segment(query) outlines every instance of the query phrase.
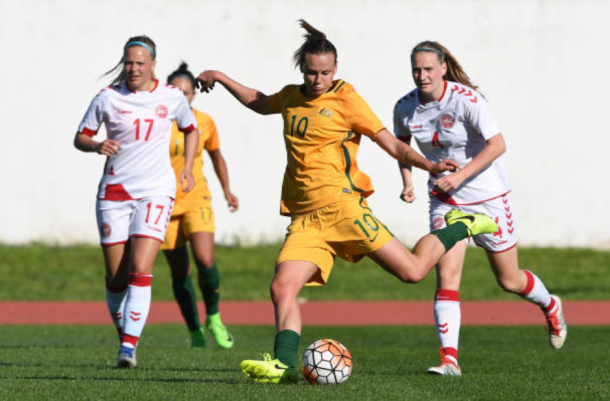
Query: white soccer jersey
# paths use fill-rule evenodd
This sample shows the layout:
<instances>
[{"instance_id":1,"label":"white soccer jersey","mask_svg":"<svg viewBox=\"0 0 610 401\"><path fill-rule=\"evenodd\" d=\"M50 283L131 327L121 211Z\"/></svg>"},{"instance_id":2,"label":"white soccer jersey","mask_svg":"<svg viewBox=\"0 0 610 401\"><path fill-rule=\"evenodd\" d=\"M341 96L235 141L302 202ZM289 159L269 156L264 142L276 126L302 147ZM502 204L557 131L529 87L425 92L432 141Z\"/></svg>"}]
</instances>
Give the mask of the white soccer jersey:
<instances>
[{"instance_id":1,"label":"white soccer jersey","mask_svg":"<svg viewBox=\"0 0 610 401\"><path fill-rule=\"evenodd\" d=\"M501 132L491 113L488 104L480 94L474 90L458 83L446 81L444 93L438 101L421 104L418 98L418 89L414 90L398 101L394 110L394 132L397 137L414 137L420 149L427 159L437 163L446 158L453 159L462 167L471 162L474 157L479 154L486 145L486 141ZM511 191L509 181L501 156L484 169L466 180L454 191L447 193L436 193L433 182L443 175L452 174L447 171L439 176L430 175L429 190L431 195L448 204L459 205L478 203L498 197Z\"/></svg>"},{"instance_id":2,"label":"white soccer jersey","mask_svg":"<svg viewBox=\"0 0 610 401\"><path fill-rule=\"evenodd\" d=\"M196 122L185 95L176 87L165 85L159 85L158 80L155 88L148 92L131 92L124 83L103 89L93 100L82 121L79 126L79 132L91 136L96 134L102 123L106 124L107 138L120 142L121 150L115 155L107 158L98 193L98 200L129 200L155 196L168 196L174 198L176 191L176 181L168 151L172 126L174 119L182 131L187 133L196 129Z\"/></svg>"}]
</instances>

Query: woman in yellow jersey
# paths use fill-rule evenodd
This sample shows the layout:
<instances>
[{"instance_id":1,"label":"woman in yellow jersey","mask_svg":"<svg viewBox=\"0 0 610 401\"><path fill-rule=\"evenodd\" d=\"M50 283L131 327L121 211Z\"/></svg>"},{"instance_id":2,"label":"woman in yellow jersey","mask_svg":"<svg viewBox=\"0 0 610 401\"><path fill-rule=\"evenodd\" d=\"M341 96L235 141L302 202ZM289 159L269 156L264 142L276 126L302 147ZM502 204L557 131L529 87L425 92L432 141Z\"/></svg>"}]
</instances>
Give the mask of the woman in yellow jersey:
<instances>
[{"instance_id":1,"label":"woman in yellow jersey","mask_svg":"<svg viewBox=\"0 0 610 401\"><path fill-rule=\"evenodd\" d=\"M203 149L208 152L224 192L225 198L231 211L236 211L239 205L237 197L230 191L227 167L221 152L215 124L210 116L192 108L198 127L199 133L199 143L193 169L195 184L193 190L187 193L177 191L174 207L164 243L161 248L171 268L173 291L191 335L191 344L193 348L205 348L206 340L199 319L195 291L192 283L188 252L186 244L189 240L198 272L198 283L203 295L207 315L206 326L213 336L216 343L223 348L231 348L235 342L221 320L218 306L219 302L220 279L214 256L214 216L211 205L211 196L203 170ZM186 63L182 63L179 68L168 77L167 84L178 87L184 93L190 105L195 97L195 80ZM174 124L170 144L171 163L177 178L184 165L184 136Z\"/></svg>"},{"instance_id":2,"label":"woman in yellow jersey","mask_svg":"<svg viewBox=\"0 0 610 401\"><path fill-rule=\"evenodd\" d=\"M297 296L304 285L323 285L329 276L335 256L355 262L367 255L383 268L405 282L419 282L445 253L458 241L476 233L496 231L495 223L484 215L447 214L448 227L423 237L416 245L412 253L403 246L372 213L364 199L374 192L370 178L358 169L356 155L362 134L367 136L400 162L436 173L456 169L456 162L446 159L434 164L391 135L349 82L333 79L337 69L337 50L325 35L301 20L301 26L307 31L304 44L294 53L294 61L303 74L303 85L287 85L278 93L268 96L257 90L243 86L219 71L205 71L198 76L199 89L208 92L217 81L245 106L260 114L282 114L284 122L284 138L287 151L287 163L282 191L281 214L291 216L292 221L276 263L275 274L271 284L271 295L276 315L275 360L264 354L264 360L250 360L241 362L241 370L255 382L279 383L294 382L299 378L295 368L297 350L302 326Z\"/></svg>"}]
</instances>

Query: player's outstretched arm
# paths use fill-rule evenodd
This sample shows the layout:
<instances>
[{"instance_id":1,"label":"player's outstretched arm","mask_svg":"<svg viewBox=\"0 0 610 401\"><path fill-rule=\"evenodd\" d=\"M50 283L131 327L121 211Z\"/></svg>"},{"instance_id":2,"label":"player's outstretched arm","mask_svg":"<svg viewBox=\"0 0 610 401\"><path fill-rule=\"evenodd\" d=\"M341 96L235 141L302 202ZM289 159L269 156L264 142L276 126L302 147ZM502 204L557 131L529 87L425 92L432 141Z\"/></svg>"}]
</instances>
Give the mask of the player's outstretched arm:
<instances>
[{"instance_id":1,"label":"player's outstretched arm","mask_svg":"<svg viewBox=\"0 0 610 401\"><path fill-rule=\"evenodd\" d=\"M218 82L224 86L233 96L245 106L260 114L266 115L275 113L267 103L267 96L261 92L255 89L249 88L235 81L220 71L207 70L201 73L196 80L196 85L200 92L208 92L213 89L215 83Z\"/></svg>"},{"instance_id":2,"label":"player's outstretched arm","mask_svg":"<svg viewBox=\"0 0 610 401\"><path fill-rule=\"evenodd\" d=\"M389 154L401 163L406 165L410 165L430 172L436 174L446 171L455 171L461 167L454 161L450 159L444 159L438 163L433 163L415 151L415 150L405 143L399 140L385 129L384 129L377 133L375 140L377 144Z\"/></svg>"}]
</instances>

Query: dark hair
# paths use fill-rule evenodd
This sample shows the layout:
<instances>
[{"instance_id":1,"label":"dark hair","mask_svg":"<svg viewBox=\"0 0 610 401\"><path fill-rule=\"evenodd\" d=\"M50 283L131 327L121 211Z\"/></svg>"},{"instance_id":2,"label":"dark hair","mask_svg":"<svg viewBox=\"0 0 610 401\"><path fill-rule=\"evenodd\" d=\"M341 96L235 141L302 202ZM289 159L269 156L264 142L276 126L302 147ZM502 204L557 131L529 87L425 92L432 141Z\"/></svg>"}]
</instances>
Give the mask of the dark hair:
<instances>
[{"instance_id":1,"label":"dark hair","mask_svg":"<svg viewBox=\"0 0 610 401\"><path fill-rule=\"evenodd\" d=\"M439 43L434 41L424 41L417 44L413 49L411 55L411 61L412 63L416 54L423 51L435 53L441 63L446 63L447 67L445 78L450 81L457 82L478 91L478 86L473 83L460 64L454 56L449 51L449 50Z\"/></svg>"},{"instance_id":2,"label":"dark hair","mask_svg":"<svg viewBox=\"0 0 610 401\"><path fill-rule=\"evenodd\" d=\"M170 74L167 78L167 83L170 84L173 79L178 77L182 77L188 79L192 85L192 89L195 90L196 87L195 78L191 71L188 68L188 64L183 61L178 68Z\"/></svg>"},{"instance_id":3,"label":"dark hair","mask_svg":"<svg viewBox=\"0 0 610 401\"><path fill-rule=\"evenodd\" d=\"M293 59L296 68L298 66L302 72L305 64L305 58L306 54L326 54L330 53L334 55L335 63L337 60L337 51L334 45L327 39L325 34L317 30L304 20L300 19L300 26L308 32L304 35L305 41L298 50L294 52Z\"/></svg>"},{"instance_id":4,"label":"dark hair","mask_svg":"<svg viewBox=\"0 0 610 401\"><path fill-rule=\"evenodd\" d=\"M147 50L152 50L151 55L155 61L157 52L155 43L152 39L145 35L140 35L128 39L123 48L123 55L118 63L110 70L103 74L104 77L110 75L115 74L120 68L120 71L114 78L111 83L111 85L117 84L125 80L126 77L124 71L123 66L125 59L125 54L131 43L136 42L142 42L148 46ZM135 46L142 46L137 44L132 44ZM154 72L153 75L154 78Z\"/></svg>"}]
</instances>

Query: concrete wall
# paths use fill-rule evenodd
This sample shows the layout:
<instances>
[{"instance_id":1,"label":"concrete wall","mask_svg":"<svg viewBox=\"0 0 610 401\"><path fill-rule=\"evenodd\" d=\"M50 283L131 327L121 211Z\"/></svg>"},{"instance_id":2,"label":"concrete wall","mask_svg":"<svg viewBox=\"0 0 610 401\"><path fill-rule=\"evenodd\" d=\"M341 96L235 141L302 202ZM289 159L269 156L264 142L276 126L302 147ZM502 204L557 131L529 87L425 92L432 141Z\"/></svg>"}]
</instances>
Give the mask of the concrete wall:
<instances>
[{"instance_id":1,"label":"concrete wall","mask_svg":"<svg viewBox=\"0 0 610 401\"><path fill-rule=\"evenodd\" d=\"M412 88L408 53L419 40L434 39L448 46L487 97L508 143L507 164L512 183L520 240L522 245L586 246L610 249L609 189L605 157L610 145L606 120L610 84L606 76L610 30L610 2L590 0L569 1L533 0L392 1L382 0L236 1L186 1L0 0L0 74L3 78L0 111L0 138L3 154L0 160L0 243L43 241L62 244L98 241L94 211L95 195L104 160L99 155L80 153L72 145L73 135L92 97L109 81L99 76L114 66L128 37L146 32L158 45L157 74L164 79L184 58L197 73L204 69L222 69L239 81L270 94L288 83L299 83L302 78L291 65L291 53L300 46L302 32L295 21L302 17L327 34L339 50L339 77L351 82L391 129L394 101ZM239 213L229 214L208 159L207 173L213 190L219 241L226 243L281 240L288 220L278 215L280 188L285 163L280 116L261 117L238 105L221 86L211 94L197 96L194 106L214 116L221 136L222 149L229 166L232 188L242 201ZM373 143L364 138L358 160L361 168L371 176L378 191L369 199L375 213L401 239L412 245L427 229L426 173L416 172L418 200L411 206L398 201L401 185L395 162Z\"/></svg>"}]
</instances>

